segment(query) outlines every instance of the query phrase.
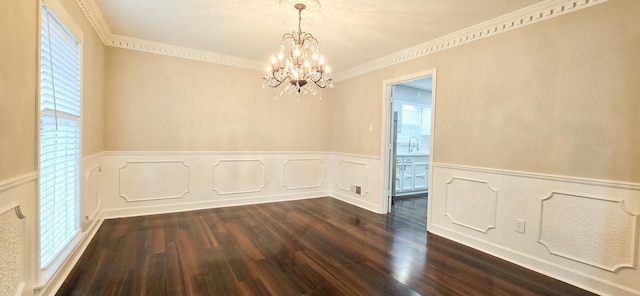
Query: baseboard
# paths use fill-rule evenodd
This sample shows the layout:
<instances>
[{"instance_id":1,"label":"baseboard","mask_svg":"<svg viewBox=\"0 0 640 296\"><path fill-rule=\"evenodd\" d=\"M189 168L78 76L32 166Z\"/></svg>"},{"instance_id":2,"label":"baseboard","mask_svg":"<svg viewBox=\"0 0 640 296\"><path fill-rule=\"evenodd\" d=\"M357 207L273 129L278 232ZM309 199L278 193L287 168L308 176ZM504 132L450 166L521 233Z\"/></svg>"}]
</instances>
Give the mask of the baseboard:
<instances>
[{"instance_id":1,"label":"baseboard","mask_svg":"<svg viewBox=\"0 0 640 296\"><path fill-rule=\"evenodd\" d=\"M330 194L331 197L364 209L377 213L381 214L381 209L377 204L365 201L340 192L334 191L333 190ZM361 196L364 197L366 196Z\"/></svg>"},{"instance_id":2,"label":"baseboard","mask_svg":"<svg viewBox=\"0 0 640 296\"><path fill-rule=\"evenodd\" d=\"M102 215L104 219L108 219L130 217L150 215L172 213L198 210L214 208L240 206L298 200L330 196L329 192L325 191L317 191L315 192L308 192L297 194L283 194L268 196L259 196L228 199L222 199L200 202L181 203L177 204L163 205L156 205L132 208L124 208L103 210Z\"/></svg>"}]
</instances>

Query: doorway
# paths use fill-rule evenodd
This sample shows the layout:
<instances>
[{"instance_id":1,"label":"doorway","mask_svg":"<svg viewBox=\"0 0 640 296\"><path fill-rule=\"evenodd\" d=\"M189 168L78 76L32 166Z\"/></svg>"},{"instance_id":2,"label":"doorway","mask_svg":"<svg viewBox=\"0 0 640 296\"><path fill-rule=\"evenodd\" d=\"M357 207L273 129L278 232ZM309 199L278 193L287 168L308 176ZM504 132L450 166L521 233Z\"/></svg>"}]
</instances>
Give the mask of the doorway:
<instances>
[{"instance_id":1,"label":"doorway","mask_svg":"<svg viewBox=\"0 0 640 296\"><path fill-rule=\"evenodd\" d=\"M385 138L385 191L383 204L387 213L394 211L395 215L407 213L409 219L423 220L428 227L427 205L429 201L428 195L430 184L430 177L433 142L432 138L433 132L435 92L435 69L383 82L385 96L384 121L386 127Z\"/></svg>"}]
</instances>

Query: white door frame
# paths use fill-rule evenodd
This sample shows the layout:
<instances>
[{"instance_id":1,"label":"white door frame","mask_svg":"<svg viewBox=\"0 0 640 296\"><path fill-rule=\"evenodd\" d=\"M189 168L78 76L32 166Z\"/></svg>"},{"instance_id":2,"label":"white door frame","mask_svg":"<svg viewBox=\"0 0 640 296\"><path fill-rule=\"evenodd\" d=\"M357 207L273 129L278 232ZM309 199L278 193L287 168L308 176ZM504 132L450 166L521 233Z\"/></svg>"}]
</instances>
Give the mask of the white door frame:
<instances>
[{"instance_id":1,"label":"white door frame","mask_svg":"<svg viewBox=\"0 0 640 296\"><path fill-rule=\"evenodd\" d=\"M382 92L383 96L382 103L382 121L384 129L384 134L381 145L382 149L384 173L382 182L383 186L381 193L383 191L381 204L383 213L389 213L391 209L391 198L393 194L391 186L392 178L396 177L391 175L391 166L393 154L393 137L392 133L393 115L391 111L393 101L390 91L391 86L405 82L431 76L432 78L432 97L431 120L431 130L428 187L431 193L432 185L434 150L435 135L436 97L436 68L427 70L395 78L384 80L382 84ZM433 195L430 195L428 199L427 230L431 224L431 214Z\"/></svg>"}]
</instances>

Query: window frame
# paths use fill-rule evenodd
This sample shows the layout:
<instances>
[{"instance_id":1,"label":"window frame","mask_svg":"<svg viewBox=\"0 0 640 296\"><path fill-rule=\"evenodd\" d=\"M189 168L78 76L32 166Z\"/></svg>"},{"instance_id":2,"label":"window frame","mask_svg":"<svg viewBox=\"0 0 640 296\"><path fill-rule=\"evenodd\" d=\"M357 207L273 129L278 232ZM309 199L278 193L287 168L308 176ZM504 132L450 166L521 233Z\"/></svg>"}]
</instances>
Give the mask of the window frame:
<instances>
[{"instance_id":1,"label":"window frame","mask_svg":"<svg viewBox=\"0 0 640 296\"><path fill-rule=\"evenodd\" d=\"M42 286L50 279L64 262L78 244L81 237L81 213L82 177L83 101L83 76L83 32L66 10L59 0L40 0L38 8L38 24L37 59L38 65L37 72L38 82L36 102L37 110L36 122L37 130L37 140L36 144L37 158L37 169L39 176L41 173L41 151L40 147L41 135L41 119L42 115L41 108L42 83L41 70L42 60L41 56L42 46L42 17L50 11L55 20L61 24L67 33L74 37L77 44L78 60L79 90L79 114L77 119L78 125L78 134L79 148L77 161L78 173L76 181L77 191L75 205L75 215L76 223L73 236L57 254L43 267L41 260L41 197L40 178L38 178L37 190L36 211L38 216L36 220L37 226L35 269L39 271L37 274L37 281Z\"/></svg>"}]
</instances>

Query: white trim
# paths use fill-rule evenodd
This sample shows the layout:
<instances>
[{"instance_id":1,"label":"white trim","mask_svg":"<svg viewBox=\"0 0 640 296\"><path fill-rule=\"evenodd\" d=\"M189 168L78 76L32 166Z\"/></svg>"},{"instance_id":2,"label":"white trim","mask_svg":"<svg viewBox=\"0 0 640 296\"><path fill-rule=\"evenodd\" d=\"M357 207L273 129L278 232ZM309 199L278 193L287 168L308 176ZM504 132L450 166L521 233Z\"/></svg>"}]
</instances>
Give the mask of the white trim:
<instances>
[{"instance_id":1,"label":"white trim","mask_svg":"<svg viewBox=\"0 0 640 296\"><path fill-rule=\"evenodd\" d=\"M361 199L355 198L347 194L341 192L333 191L329 195L329 196L336 199L350 204L370 211L375 213L382 214L379 204L372 203ZM349 190L345 192L350 192Z\"/></svg>"},{"instance_id":2,"label":"white trim","mask_svg":"<svg viewBox=\"0 0 640 296\"><path fill-rule=\"evenodd\" d=\"M103 151L100 156L168 156L187 155L185 156L200 155L225 156L234 155L252 156L261 155L313 155L338 156L365 159L379 160L382 158L377 155L369 155L340 152L328 151L228 151L215 150L211 151Z\"/></svg>"},{"instance_id":3,"label":"white trim","mask_svg":"<svg viewBox=\"0 0 640 296\"><path fill-rule=\"evenodd\" d=\"M106 44L112 35L110 29L103 16L100 10L96 4L93 0L76 0L76 2L81 9L85 15L87 19L91 24L97 34L104 44Z\"/></svg>"},{"instance_id":4,"label":"white trim","mask_svg":"<svg viewBox=\"0 0 640 296\"><path fill-rule=\"evenodd\" d=\"M398 64L444 50L506 32L542 21L546 20L598 4L604 3L610 0L566 0L562 1L548 0L533 5L452 33L439 38L428 41L418 45L383 57L372 61L340 72L333 75L334 82L338 82L384 68Z\"/></svg>"},{"instance_id":5,"label":"white trim","mask_svg":"<svg viewBox=\"0 0 640 296\"><path fill-rule=\"evenodd\" d=\"M218 199L209 201L189 202L175 204L146 206L131 208L124 208L106 209L102 210L102 214L105 219L132 217L160 214L184 212L215 208L251 205L288 201L310 199L324 197L332 197L327 190L311 192L291 194L280 194L224 199Z\"/></svg>"},{"instance_id":6,"label":"white trim","mask_svg":"<svg viewBox=\"0 0 640 296\"><path fill-rule=\"evenodd\" d=\"M254 70L264 71L264 62L257 61L231 56L205 51L163 43L139 39L113 34L110 39L105 45L157 54L206 62Z\"/></svg>"},{"instance_id":7,"label":"white trim","mask_svg":"<svg viewBox=\"0 0 640 296\"><path fill-rule=\"evenodd\" d=\"M431 164L434 157L435 137L435 130L437 98L437 68L430 69L385 80L382 83L382 104L381 109L382 123L381 150L383 170L381 182L382 186L381 197L381 211L384 213L390 213L391 196L396 193L391 192L391 178L396 178L391 173L389 167L391 159L395 155L390 155L391 149L391 123L393 119L390 117L389 108L392 98L387 89L393 85L409 81L427 77L431 77L432 81L431 110L431 135L429 143L430 147L428 173L427 188L433 188L433 178L434 168ZM433 198L429 198L427 208L428 213L427 218L427 230L431 224L433 207L431 205Z\"/></svg>"},{"instance_id":8,"label":"white trim","mask_svg":"<svg viewBox=\"0 0 640 296\"><path fill-rule=\"evenodd\" d=\"M169 155L173 156L180 155L222 155L226 156L231 155L247 155L251 156L260 155L330 155L335 153L328 151L229 151L213 150L211 151L107 151L103 152L103 155L108 156L156 156Z\"/></svg>"},{"instance_id":9,"label":"white trim","mask_svg":"<svg viewBox=\"0 0 640 296\"><path fill-rule=\"evenodd\" d=\"M596 179L585 178L547 174L519 171L506 170L468 166L433 162L431 167L479 172L484 173L503 175L526 178L530 178L576 184L606 187L611 188L622 189L636 191L640 191L640 183L635 183Z\"/></svg>"},{"instance_id":10,"label":"white trim","mask_svg":"<svg viewBox=\"0 0 640 296\"><path fill-rule=\"evenodd\" d=\"M340 72L333 75L333 80L337 82L437 52L523 27L609 1L610 0L547 0L533 5L478 24L444 36L354 67ZM105 45L164 55L256 70L263 70L264 61L257 61L178 46L112 34L106 22L94 0L75 0L96 32Z\"/></svg>"},{"instance_id":11,"label":"white trim","mask_svg":"<svg viewBox=\"0 0 640 296\"><path fill-rule=\"evenodd\" d=\"M81 161L82 163L83 164L95 161L97 161L99 162L104 153L102 152L101 152L88 156L82 157ZM98 167L101 165L95 165ZM94 167L90 168L92 169L96 168Z\"/></svg>"},{"instance_id":12,"label":"white trim","mask_svg":"<svg viewBox=\"0 0 640 296\"><path fill-rule=\"evenodd\" d=\"M38 179L38 173L36 172L32 172L27 174L0 181L0 193L7 191L19 186L27 183L32 182Z\"/></svg>"},{"instance_id":13,"label":"white trim","mask_svg":"<svg viewBox=\"0 0 640 296\"><path fill-rule=\"evenodd\" d=\"M363 159L380 160L381 158L380 156L372 155L354 154L350 153L338 152L329 152L331 151L327 152L326 153L333 156L345 157L354 158Z\"/></svg>"}]
</instances>

